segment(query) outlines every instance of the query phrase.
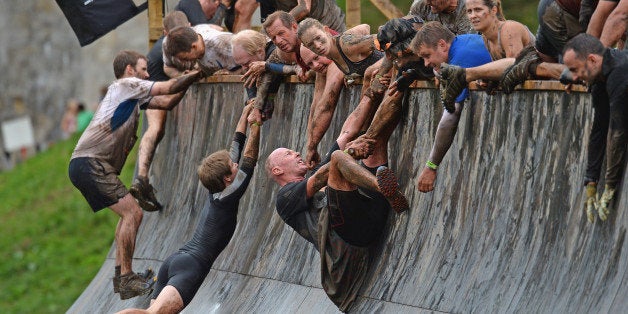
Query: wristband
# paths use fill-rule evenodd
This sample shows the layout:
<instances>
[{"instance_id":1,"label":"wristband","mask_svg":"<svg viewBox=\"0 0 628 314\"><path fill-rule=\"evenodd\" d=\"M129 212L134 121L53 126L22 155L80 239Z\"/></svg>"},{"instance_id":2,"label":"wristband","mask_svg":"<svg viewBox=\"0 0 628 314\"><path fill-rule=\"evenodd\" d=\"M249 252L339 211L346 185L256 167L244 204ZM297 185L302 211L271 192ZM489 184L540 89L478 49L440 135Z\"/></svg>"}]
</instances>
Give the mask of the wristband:
<instances>
[{"instance_id":1,"label":"wristband","mask_svg":"<svg viewBox=\"0 0 628 314\"><path fill-rule=\"evenodd\" d=\"M438 169L438 165L437 165L429 160L426 163L426 167L427 167L433 170L437 170Z\"/></svg>"},{"instance_id":2,"label":"wristband","mask_svg":"<svg viewBox=\"0 0 628 314\"><path fill-rule=\"evenodd\" d=\"M282 64L272 63L266 62L265 67L268 71L279 74L283 74L283 69L284 65Z\"/></svg>"}]
</instances>

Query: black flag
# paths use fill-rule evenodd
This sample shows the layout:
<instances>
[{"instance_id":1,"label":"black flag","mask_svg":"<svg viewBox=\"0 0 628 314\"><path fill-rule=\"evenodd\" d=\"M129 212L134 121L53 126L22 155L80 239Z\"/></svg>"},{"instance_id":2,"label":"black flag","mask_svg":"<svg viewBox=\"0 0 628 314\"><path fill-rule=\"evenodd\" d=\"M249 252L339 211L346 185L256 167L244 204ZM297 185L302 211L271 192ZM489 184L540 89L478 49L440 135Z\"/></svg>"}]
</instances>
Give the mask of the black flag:
<instances>
[{"instance_id":1,"label":"black flag","mask_svg":"<svg viewBox=\"0 0 628 314\"><path fill-rule=\"evenodd\" d=\"M147 8L147 2L137 7L132 0L55 0L63 12L69 22L79 41L81 46L86 46L128 20L141 12Z\"/></svg>"}]
</instances>

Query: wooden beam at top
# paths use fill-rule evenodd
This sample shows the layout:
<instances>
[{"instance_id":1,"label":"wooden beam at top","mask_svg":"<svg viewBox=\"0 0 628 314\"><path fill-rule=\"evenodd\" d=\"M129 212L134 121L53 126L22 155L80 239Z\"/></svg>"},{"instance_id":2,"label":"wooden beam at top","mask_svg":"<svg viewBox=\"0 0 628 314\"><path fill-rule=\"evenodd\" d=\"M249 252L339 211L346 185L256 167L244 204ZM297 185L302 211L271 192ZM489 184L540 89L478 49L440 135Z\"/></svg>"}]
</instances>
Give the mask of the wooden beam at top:
<instances>
[{"instance_id":1,"label":"wooden beam at top","mask_svg":"<svg viewBox=\"0 0 628 314\"><path fill-rule=\"evenodd\" d=\"M151 48L156 41L160 38L163 33L163 18L164 14L163 7L163 0L148 0L148 22L149 30L149 48Z\"/></svg>"},{"instance_id":2,"label":"wooden beam at top","mask_svg":"<svg viewBox=\"0 0 628 314\"><path fill-rule=\"evenodd\" d=\"M390 0L370 0L370 2L374 5L389 19L397 18L405 16L407 14L405 14L393 4L392 4Z\"/></svg>"},{"instance_id":3,"label":"wooden beam at top","mask_svg":"<svg viewBox=\"0 0 628 314\"><path fill-rule=\"evenodd\" d=\"M360 0L346 0L346 23L347 29L348 29L357 25L361 24L361 5Z\"/></svg>"}]
</instances>

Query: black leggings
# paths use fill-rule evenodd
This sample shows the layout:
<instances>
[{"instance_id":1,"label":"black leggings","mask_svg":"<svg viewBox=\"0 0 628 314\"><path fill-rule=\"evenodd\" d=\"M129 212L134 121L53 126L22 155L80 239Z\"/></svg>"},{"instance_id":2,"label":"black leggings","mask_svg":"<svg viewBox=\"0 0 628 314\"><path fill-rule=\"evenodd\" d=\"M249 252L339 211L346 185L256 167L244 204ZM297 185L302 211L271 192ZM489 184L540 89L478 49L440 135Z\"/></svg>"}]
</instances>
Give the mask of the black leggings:
<instances>
[{"instance_id":1,"label":"black leggings","mask_svg":"<svg viewBox=\"0 0 628 314\"><path fill-rule=\"evenodd\" d=\"M166 259L160 268L157 281L151 298L155 300L166 285L170 285L176 288L182 298L184 307L189 304L197 292L209 272L210 268L201 264L195 257L187 253L181 252L177 252Z\"/></svg>"}]
</instances>

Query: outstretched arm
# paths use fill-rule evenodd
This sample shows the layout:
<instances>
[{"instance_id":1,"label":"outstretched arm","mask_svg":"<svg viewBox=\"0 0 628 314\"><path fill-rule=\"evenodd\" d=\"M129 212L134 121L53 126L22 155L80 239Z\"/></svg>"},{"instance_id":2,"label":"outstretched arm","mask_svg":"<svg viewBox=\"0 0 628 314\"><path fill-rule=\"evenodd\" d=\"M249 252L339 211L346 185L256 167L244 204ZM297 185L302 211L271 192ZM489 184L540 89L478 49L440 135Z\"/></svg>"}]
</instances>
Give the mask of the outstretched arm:
<instances>
[{"instance_id":1,"label":"outstretched arm","mask_svg":"<svg viewBox=\"0 0 628 314\"><path fill-rule=\"evenodd\" d=\"M174 78L164 82L155 82L150 92L151 96L163 95L172 94L178 93L186 90L191 84L195 82L202 77L202 73L198 70L194 70L189 73L176 78Z\"/></svg>"},{"instance_id":2,"label":"outstretched arm","mask_svg":"<svg viewBox=\"0 0 628 314\"><path fill-rule=\"evenodd\" d=\"M339 96L344 84L344 75L335 64L331 64L328 68L326 74L318 74L315 85L321 85L324 80L324 89L315 89L315 95L310 110L310 114L307 128L306 163L311 170L316 164L320 162L320 156L317 151L318 145L329 127L336 107Z\"/></svg>"},{"instance_id":3,"label":"outstretched arm","mask_svg":"<svg viewBox=\"0 0 628 314\"><path fill-rule=\"evenodd\" d=\"M322 188L327 185L327 182L329 174L329 162L317 170L312 176L307 179L306 193L308 198L310 198L318 191Z\"/></svg>"},{"instance_id":4,"label":"outstretched arm","mask_svg":"<svg viewBox=\"0 0 628 314\"><path fill-rule=\"evenodd\" d=\"M255 124L251 124L249 130L249 135L248 140L245 147L243 155L244 158L243 163L251 162L254 166L258 159L259 149L260 131L261 127Z\"/></svg>"},{"instance_id":5,"label":"outstretched arm","mask_svg":"<svg viewBox=\"0 0 628 314\"><path fill-rule=\"evenodd\" d=\"M153 97L148 104L147 109L171 110L172 109L179 104L185 93L184 91L178 93L170 95L161 95Z\"/></svg>"},{"instance_id":6,"label":"outstretched arm","mask_svg":"<svg viewBox=\"0 0 628 314\"><path fill-rule=\"evenodd\" d=\"M443 159L450 147L456 134L462 106L458 103L456 103L456 111L452 114L444 111L435 136L435 142L433 146L427 163L419 177L417 184L417 188L422 192L428 192L433 190L436 177L436 169Z\"/></svg>"},{"instance_id":7,"label":"outstretched arm","mask_svg":"<svg viewBox=\"0 0 628 314\"><path fill-rule=\"evenodd\" d=\"M365 134L364 137L371 138L377 138L387 127L390 123L394 123L396 121L396 117L401 113L401 98L403 97L403 93L395 93L394 95L390 95L384 99L377 110L375 114L372 122Z\"/></svg>"}]
</instances>

